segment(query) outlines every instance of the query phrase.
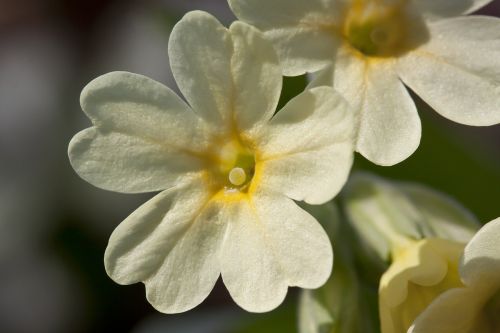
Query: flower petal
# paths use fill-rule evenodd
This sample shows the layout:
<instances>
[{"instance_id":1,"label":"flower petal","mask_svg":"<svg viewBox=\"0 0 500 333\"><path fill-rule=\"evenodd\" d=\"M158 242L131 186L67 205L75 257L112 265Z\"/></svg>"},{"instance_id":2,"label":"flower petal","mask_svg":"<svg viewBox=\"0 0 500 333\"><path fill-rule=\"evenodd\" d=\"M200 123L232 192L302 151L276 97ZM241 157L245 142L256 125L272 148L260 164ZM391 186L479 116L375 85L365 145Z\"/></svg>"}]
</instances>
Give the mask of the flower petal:
<instances>
[{"instance_id":1,"label":"flower petal","mask_svg":"<svg viewBox=\"0 0 500 333\"><path fill-rule=\"evenodd\" d=\"M400 304L407 298L408 288L408 281L423 286L432 286L440 282L452 268L453 263L457 264L464 245L461 243L435 238L428 238L420 241L413 246L407 249L405 253L402 253L401 258L395 259L390 267L383 275L380 282L379 293L381 302L385 303L391 308Z\"/></svg>"},{"instance_id":2,"label":"flower petal","mask_svg":"<svg viewBox=\"0 0 500 333\"><path fill-rule=\"evenodd\" d=\"M350 48L344 46L339 48L335 56L335 64L324 69L314 74L313 78L308 87L327 86L331 86L343 96L355 109L359 109L362 101L359 95L364 89L364 83L365 73L367 69L367 63L363 58L355 56Z\"/></svg>"},{"instance_id":3,"label":"flower petal","mask_svg":"<svg viewBox=\"0 0 500 333\"><path fill-rule=\"evenodd\" d=\"M483 7L494 0L452 0L454 1L446 0L415 0L413 2L417 9L421 11L429 20L434 20L446 17L451 17L469 14Z\"/></svg>"},{"instance_id":4,"label":"flower petal","mask_svg":"<svg viewBox=\"0 0 500 333\"><path fill-rule=\"evenodd\" d=\"M228 0L230 6L235 15L241 20L257 27L261 30L267 30L276 27L291 26L304 20L310 22L321 21L325 22L329 18L335 17L336 12L341 4L337 1L325 0L294 1L284 0L276 0L272 1L262 0Z\"/></svg>"},{"instance_id":5,"label":"flower petal","mask_svg":"<svg viewBox=\"0 0 500 333\"><path fill-rule=\"evenodd\" d=\"M227 120L227 116L231 108L231 101L229 97L233 91L230 69L231 57L233 46L229 32L214 17L205 12L195 11L186 14L174 27L170 36L168 49L171 68L175 79L179 88L193 109L202 117L216 125L223 125Z\"/></svg>"},{"instance_id":6,"label":"flower petal","mask_svg":"<svg viewBox=\"0 0 500 333\"><path fill-rule=\"evenodd\" d=\"M366 158L377 164L387 166L396 164L404 160L412 154L419 146L421 134L421 123L414 103L406 89L399 79L395 71L393 62L389 60L365 60L355 55L349 49L342 47L337 54L335 66L327 68L316 74L310 86L329 85L334 87L352 106L356 112L359 124L356 149Z\"/></svg>"},{"instance_id":7,"label":"flower petal","mask_svg":"<svg viewBox=\"0 0 500 333\"><path fill-rule=\"evenodd\" d=\"M442 294L431 303L415 320L413 324L408 331L408 333L426 333L430 332L449 333L488 332L489 330L473 329L478 315L484 305L484 296L481 291L470 288L455 288L447 291Z\"/></svg>"},{"instance_id":8,"label":"flower petal","mask_svg":"<svg viewBox=\"0 0 500 333\"><path fill-rule=\"evenodd\" d=\"M250 129L255 125L268 121L276 111L282 87L282 80L281 67L276 53L271 43L264 39L264 36L254 28L242 22L235 22L230 27L230 31L234 47L233 55L231 59L231 71L233 76L234 88L234 95L235 103L233 112L238 128L242 131Z\"/></svg>"},{"instance_id":9,"label":"flower petal","mask_svg":"<svg viewBox=\"0 0 500 333\"><path fill-rule=\"evenodd\" d=\"M153 80L136 74L121 72L114 72L102 76L89 83L82 92L81 101L82 107L95 126L82 131L74 136L69 145L68 153L72 166L82 178L94 185L109 190L124 192L145 192L165 189L180 181L185 174L200 171L203 166L196 152L204 149L208 144L207 133L201 121L188 107L185 103L168 88Z\"/></svg>"},{"instance_id":10,"label":"flower petal","mask_svg":"<svg viewBox=\"0 0 500 333\"><path fill-rule=\"evenodd\" d=\"M250 199L225 204L224 218L229 224L221 257L223 280L235 302L247 311L260 312L272 310L280 304L285 297L288 286L297 286L305 288L316 288L322 285L331 273L333 257L331 246L327 235L315 219L296 205L293 201L280 195L258 193Z\"/></svg>"},{"instance_id":11,"label":"flower petal","mask_svg":"<svg viewBox=\"0 0 500 333\"><path fill-rule=\"evenodd\" d=\"M343 4L338 1L313 0L309 1L298 1L276 0L272 1L262 0L229 0L230 7L239 19L255 26L265 32L266 36L272 41L280 57L285 75L293 76L315 71L331 63L335 53L335 49L340 41L330 29L332 24L339 21L339 16L342 11Z\"/></svg>"},{"instance_id":12,"label":"flower petal","mask_svg":"<svg viewBox=\"0 0 500 333\"><path fill-rule=\"evenodd\" d=\"M408 195L417 210L424 218L422 222L427 226L420 225L419 229L423 231L430 230L429 234L423 234L429 238L430 236L462 242L466 243L473 237L480 225L476 217L458 202L451 197L423 185L416 183L404 183L400 185L403 192Z\"/></svg>"},{"instance_id":13,"label":"flower petal","mask_svg":"<svg viewBox=\"0 0 500 333\"><path fill-rule=\"evenodd\" d=\"M361 107L360 124L357 145L357 150L368 159L376 164L388 166L396 164L408 158L419 146L421 135L421 125L416 107L408 92L397 76L390 64L382 63L370 66L367 70L364 84L366 90L361 93L363 102Z\"/></svg>"},{"instance_id":14,"label":"flower petal","mask_svg":"<svg viewBox=\"0 0 500 333\"><path fill-rule=\"evenodd\" d=\"M350 175L348 183L342 193L345 215L350 224L357 233L367 251L367 256L371 257L373 262L378 261L385 266L389 260L395 243L403 242L407 239L421 239L429 229L425 223L425 219L420 213L420 207L416 207L398 186L374 175L357 172Z\"/></svg>"},{"instance_id":15,"label":"flower petal","mask_svg":"<svg viewBox=\"0 0 500 333\"><path fill-rule=\"evenodd\" d=\"M318 87L306 91L290 101L270 122L261 132L257 144L259 152L258 172L261 177L260 183L267 188L280 192L295 200L303 200L308 203L315 204L323 203L333 198L340 190L346 181L353 161L353 123L352 112L346 101L330 87Z\"/></svg>"},{"instance_id":16,"label":"flower petal","mask_svg":"<svg viewBox=\"0 0 500 333\"><path fill-rule=\"evenodd\" d=\"M212 16L205 12L195 11L187 14L177 23L171 34L169 44L169 57L174 76L180 89L194 110L203 118L217 127L218 132L236 130L243 131L249 129L260 121L267 121L274 112L280 95L282 78L277 56L270 43L255 29L241 22L234 23L228 30Z\"/></svg>"},{"instance_id":17,"label":"flower petal","mask_svg":"<svg viewBox=\"0 0 500 333\"><path fill-rule=\"evenodd\" d=\"M432 37L429 43L416 50L399 61L398 71L402 80L424 100L439 113L450 120L466 125L483 126L493 125L500 122L500 19L476 16L443 20L429 25L429 29Z\"/></svg>"},{"instance_id":18,"label":"flower petal","mask_svg":"<svg viewBox=\"0 0 500 333\"><path fill-rule=\"evenodd\" d=\"M72 166L81 177L95 186L108 190L126 193L136 193L156 191L169 188L192 174L202 172L204 165L202 161L193 155L170 151L168 147L158 143L152 143L145 139L114 132L104 132L93 127L82 131L73 137L69 145L69 155Z\"/></svg>"},{"instance_id":19,"label":"flower petal","mask_svg":"<svg viewBox=\"0 0 500 333\"><path fill-rule=\"evenodd\" d=\"M307 72L313 72L326 67L334 61L335 55L335 51L342 41L334 34L327 30L305 24L300 24L296 26L276 28L265 32L266 37L272 42L280 58L283 69L283 74L287 76L295 76L303 74Z\"/></svg>"},{"instance_id":20,"label":"flower petal","mask_svg":"<svg viewBox=\"0 0 500 333\"><path fill-rule=\"evenodd\" d=\"M140 207L119 225L112 234L105 255L105 266L110 278L121 284L129 284L141 281L145 283L148 301L158 310L165 313L176 313L186 311L201 303L211 291L220 273L219 261L219 250L224 233L225 225L215 220L217 210L210 202L211 195L199 178L162 192Z\"/></svg>"},{"instance_id":21,"label":"flower petal","mask_svg":"<svg viewBox=\"0 0 500 333\"><path fill-rule=\"evenodd\" d=\"M483 226L466 246L462 259L462 263L460 269L462 278L466 284L472 284L479 281L483 284L488 284L496 286L500 286L500 249L499 245L500 233L500 217Z\"/></svg>"},{"instance_id":22,"label":"flower petal","mask_svg":"<svg viewBox=\"0 0 500 333\"><path fill-rule=\"evenodd\" d=\"M424 239L412 245L398 254L390 267L383 275L380 281L379 292L379 308L382 332L393 333L404 332L411 326L412 322L427 306L436 297L444 290L457 287L462 285L457 273L457 265L464 245L460 243L435 238L437 239Z\"/></svg>"},{"instance_id":23,"label":"flower petal","mask_svg":"<svg viewBox=\"0 0 500 333\"><path fill-rule=\"evenodd\" d=\"M125 72L113 72L102 75L90 82L83 90L81 94L81 105L83 110L91 120L94 126L104 131L112 131L176 146L183 149L191 149L200 151L205 150L208 144L206 128L202 120L190 109L188 105L171 90L162 84L142 75Z\"/></svg>"},{"instance_id":24,"label":"flower petal","mask_svg":"<svg viewBox=\"0 0 500 333\"><path fill-rule=\"evenodd\" d=\"M457 288L446 291L436 299L419 315L410 329L409 333L422 333L432 331L447 333L465 332L485 332L491 330L480 325L488 324L487 319L483 314L485 305L500 289L500 253L498 245L498 240L500 236L500 217L484 225L466 246L461 260L460 273L462 280L466 284L465 288ZM498 318L497 313L493 313L494 318Z\"/></svg>"}]
</instances>

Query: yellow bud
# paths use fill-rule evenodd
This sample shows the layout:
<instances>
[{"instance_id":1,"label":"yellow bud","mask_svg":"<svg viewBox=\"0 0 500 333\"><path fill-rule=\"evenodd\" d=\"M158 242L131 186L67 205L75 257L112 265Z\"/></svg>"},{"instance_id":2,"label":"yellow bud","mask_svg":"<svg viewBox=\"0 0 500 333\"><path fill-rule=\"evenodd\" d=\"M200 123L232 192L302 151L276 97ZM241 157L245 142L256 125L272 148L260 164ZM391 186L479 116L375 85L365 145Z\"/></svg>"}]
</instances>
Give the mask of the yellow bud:
<instances>
[{"instance_id":1,"label":"yellow bud","mask_svg":"<svg viewBox=\"0 0 500 333\"><path fill-rule=\"evenodd\" d=\"M396 252L393 256L393 262L390 267L381 278L379 290L379 302L382 333L396 333L407 332L415 319L434 299L446 290L463 286L458 271L459 260L464 248L465 244L447 240L430 238L414 242L407 247Z\"/></svg>"}]
</instances>

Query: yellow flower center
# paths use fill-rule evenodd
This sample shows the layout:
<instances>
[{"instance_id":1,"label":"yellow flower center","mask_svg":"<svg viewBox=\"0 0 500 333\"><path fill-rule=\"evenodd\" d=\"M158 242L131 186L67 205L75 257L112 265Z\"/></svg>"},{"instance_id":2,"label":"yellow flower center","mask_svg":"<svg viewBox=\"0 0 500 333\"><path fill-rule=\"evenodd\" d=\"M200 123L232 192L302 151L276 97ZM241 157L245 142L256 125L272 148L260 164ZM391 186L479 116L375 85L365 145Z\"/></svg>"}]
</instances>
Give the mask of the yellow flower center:
<instances>
[{"instance_id":1,"label":"yellow flower center","mask_svg":"<svg viewBox=\"0 0 500 333\"><path fill-rule=\"evenodd\" d=\"M217 161L216 172L219 177L219 185L225 189L242 191L246 191L253 178L255 171L255 157L253 152L238 140L233 140L221 146L221 148L217 150L217 157L215 160Z\"/></svg>"},{"instance_id":2,"label":"yellow flower center","mask_svg":"<svg viewBox=\"0 0 500 333\"><path fill-rule=\"evenodd\" d=\"M347 41L352 47L366 56L385 57L395 56L408 51L419 45L428 38L424 23L420 17L415 16L414 11L411 11L409 6L406 0L352 0L352 4L347 10L342 29L342 34Z\"/></svg>"}]
</instances>

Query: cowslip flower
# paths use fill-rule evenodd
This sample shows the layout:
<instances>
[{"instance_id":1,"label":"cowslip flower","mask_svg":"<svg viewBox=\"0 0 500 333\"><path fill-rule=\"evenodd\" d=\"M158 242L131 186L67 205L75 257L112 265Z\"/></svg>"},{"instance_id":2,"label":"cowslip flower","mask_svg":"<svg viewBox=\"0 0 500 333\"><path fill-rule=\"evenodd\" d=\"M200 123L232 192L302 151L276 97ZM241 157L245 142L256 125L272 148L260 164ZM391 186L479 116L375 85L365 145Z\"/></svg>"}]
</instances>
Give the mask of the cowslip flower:
<instances>
[{"instance_id":1,"label":"cowslip flower","mask_svg":"<svg viewBox=\"0 0 500 333\"><path fill-rule=\"evenodd\" d=\"M465 244L458 242L436 238L427 238L417 241L411 241L393 252L392 263L388 270L382 276L379 287L379 310L382 333L398 333L407 332L413 321L432 301L436 297L445 290L462 286L458 273L458 263ZM436 329L429 332L441 332Z\"/></svg>"},{"instance_id":2,"label":"cowslip flower","mask_svg":"<svg viewBox=\"0 0 500 333\"><path fill-rule=\"evenodd\" d=\"M70 142L69 153L72 166L83 179L100 188L127 193L162 191L135 211L118 226L111 236L105 255L105 268L111 278L121 284L144 282L148 301L159 311L169 313L186 311L203 302L220 276L235 302L246 310L256 312L270 311L281 303L290 285L316 289L326 281L331 271L333 256L328 236L316 220L295 204L293 199L315 204L326 202L336 195L346 180L353 160L353 119L347 102L330 87L320 87L305 91L293 99L274 116L282 86L282 78L278 58L271 44L256 29L237 21L228 30L209 14L197 11L186 14L175 26L169 40L170 65L179 88L189 105L163 85L143 76L122 72L109 73L96 79L84 88L81 99L82 108L94 125L78 134Z\"/></svg>"},{"instance_id":3,"label":"cowslip flower","mask_svg":"<svg viewBox=\"0 0 500 333\"><path fill-rule=\"evenodd\" d=\"M421 126L416 107L406 87L410 88L442 116L461 124L481 126L500 124L500 19L481 16L465 16L492 1L490 0L247 0L227 0L238 18L261 29L274 44L283 63L283 74L292 76L319 71L311 86L329 84L345 96L357 111L358 127L356 150L373 162L382 165L393 165L407 158L418 148L421 135Z\"/></svg>"},{"instance_id":4,"label":"cowslip flower","mask_svg":"<svg viewBox=\"0 0 500 333\"><path fill-rule=\"evenodd\" d=\"M367 271L381 272L373 279L379 288L379 313L382 333L398 333L407 332L415 319L434 299L447 290L463 287L463 282L459 275L460 258L464 252L465 245L484 231L477 232L479 225L476 218L466 209L450 197L422 185L400 182L391 182L369 174L360 173L352 175L343 193L343 207L348 220L360 238L360 248L365 250ZM438 329L425 329L420 332L442 332Z\"/></svg>"},{"instance_id":5,"label":"cowslip flower","mask_svg":"<svg viewBox=\"0 0 500 333\"><path fill-rule=\"evenodd\" d=\"M421 333L433 332L448 333L494 333L500 331L500 249L498 245L500 234L500 217L481 228L465 247L461 244L441 239L424 240L415 244L399 255L382 278L380 288L380 308L382 333L398 332Z\"/></svg>"}]
</instances>

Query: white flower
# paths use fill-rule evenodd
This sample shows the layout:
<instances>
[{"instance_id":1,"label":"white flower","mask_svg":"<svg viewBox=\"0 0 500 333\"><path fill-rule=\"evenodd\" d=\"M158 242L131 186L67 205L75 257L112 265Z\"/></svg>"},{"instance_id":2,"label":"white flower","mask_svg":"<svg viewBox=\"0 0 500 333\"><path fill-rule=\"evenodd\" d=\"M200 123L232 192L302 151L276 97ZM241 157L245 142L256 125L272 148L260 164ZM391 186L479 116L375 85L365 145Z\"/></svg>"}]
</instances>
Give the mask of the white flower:
<instances>
[{"instance_id":1,"label":"white flower","mask_svg":"<svg viewBox=\"0 0 500 333\"><path fill-rule=\"evenodd\" d=\"M130 193L164 190L131 214L112 234L105 255L105 267L111 278L122 285L144 281L148 300L160 311L170 313L186 311L201 303L209 294L220 275L234 300L247 311L261 312L271 310L282 302L290 285L316 289L326 281L332 269L332 250L327 235L315 219L295 204L293 199L315 204L326 202L336 195L346 181L353 159L352 129L353 122L347 102L330 88L320 87L306 91L292 100L273 117L283 83L277 56L272 47L257 30L238 21L227 30L214 17L202 12L190 12L174 27L169 43L169 56L174 77L189 106L166 87L146 77L124 72L109 73L94 80L82 92L81 105L94 126L77 134L70 143L69 152L72 165L82 178L101 188Z\"/></svg>"},{"instance_id":2,"label":"white flower","mask_svg":"<svg viewBox=\"0 0 500 333\"><path fill-rule=\"evenodd\" d=\"M488 0L243 0L228 0L238 18L259 28L274 42L284 67L284 74L292 76L320 70L312 85L325 84L332 85L358 110L359 126L356 149L367 158L380 165L393 165L410 156L420 144L421 126L415 105L408 91L407 86L444 117L462 124L481 126L500 123L500 19L480 16L463 17L492 1Z\"/></svg>"},{"instance_id":3,"label":"white flower","mask_svg":"<svg viewBox=\"0 0 500 333\"><path fill-rule=\"evenodd\" d=\"M459 269L460 278L463 283L462 287L450 289L438 296L416 319L409 331L411 333L425 333L429 332L450 333L496 333L500 331L500 248L499 244L500 234L500 218L497 218L484 226L466 246L461 259Z\"/></svg>"}]
</instances>

